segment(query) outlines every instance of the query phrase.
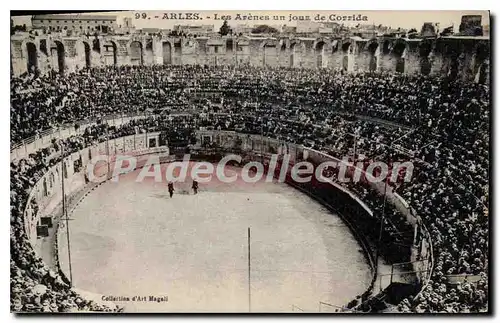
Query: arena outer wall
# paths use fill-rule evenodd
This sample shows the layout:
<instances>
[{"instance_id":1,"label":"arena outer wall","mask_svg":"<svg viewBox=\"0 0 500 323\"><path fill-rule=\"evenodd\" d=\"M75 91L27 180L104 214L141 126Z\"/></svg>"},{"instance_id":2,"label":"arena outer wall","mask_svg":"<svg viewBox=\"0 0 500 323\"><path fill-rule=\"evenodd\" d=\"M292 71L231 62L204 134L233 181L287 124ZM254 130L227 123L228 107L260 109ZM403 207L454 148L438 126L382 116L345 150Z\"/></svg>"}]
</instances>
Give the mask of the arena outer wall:
<instances>
[{"instance_id":1,"label":"arena outer wall","mask_svg":"<svg viewBox=\"0 0 500 323\"><path fill-rule=\"evenodd\" d=\"M29 71L37 70L43 74L53 69L63 73L70 73L86 67L137 65L206 65L251 66L342 69L348 72L373 71L399 72L409 74L451 75L456 78L489 83L489 65L490 41L488 37L479 36L475 37L457 36L408 39L385 36L380 36L368 39L357 36L351 37L297 37L293 36L265 37L246 36L176 37L161 35L133 34L129 35L73 36L56 33L35 36L27 33L19 33L11 36L11 74L17 76Z\"/></svg>"}]
</instances>

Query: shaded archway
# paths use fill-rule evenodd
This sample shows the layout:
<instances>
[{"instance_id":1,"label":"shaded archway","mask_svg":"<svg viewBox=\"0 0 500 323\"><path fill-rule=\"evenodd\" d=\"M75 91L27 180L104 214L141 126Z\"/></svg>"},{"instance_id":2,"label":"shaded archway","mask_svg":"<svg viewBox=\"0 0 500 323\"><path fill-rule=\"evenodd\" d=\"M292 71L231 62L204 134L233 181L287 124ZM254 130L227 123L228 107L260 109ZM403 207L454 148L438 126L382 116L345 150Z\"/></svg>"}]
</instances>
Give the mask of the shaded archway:
<instances>
[{"instance_id":1,"label":"shaded archway","mask_svg":"<svg viewBox=\"0 0 500 323\"><path fill-rule=\"evenodd\" d=\"M172 64L172 51L170 42L163 42L162 47L163 59L163 63L164 65L168 65Z\"/></svg>"},{"instance_id":2,"label":"shaded archway","mask_svg":"<svg viewBox=\"0 0 500 323\"><path fill-rule=\"evenodd\" d=\"M153 40L152 39L148 39L147 41L146 39L146 44L144 54L144 64L148 65L152 65L154 62L153 44Z\"/></svg>"},{"instance_id":3,"label":"shaded archway","mask_svg":"<svg viewBox=\"0 0 500 323\"><path fill-rule=\"evenodd\" d=\"M316 66L319 68L326 67L326 65L324 59L324 53L325 45L324 41L319 41L316 45L314 51L315 49L316 61Z\"/></svg>"},{"instance_id":4,"label":"shaded archway","mask_svg":"<svg viewBox=\"0 0 500 323\"><path fill-rule=\"evenodd\" d=\"M56 46L57 47L53 48L52 54L54 55L54 50L55 48L55 53L57 57L57 61L58 71L59 73L64 74L65 64L65 49L63 44L59 41L54 41L54 42Z\"/></svg>"},{"instance_id":5,"label":"shaded archway","mask_svg":"<svg viewBox=\"0 0 500 323\"><path fill-rule=\"evenodd\" d=\"M100 54L101 50L101 47L99 39L95 38L92 42L92 51L96 52L96 53Z\"/></svg>"},{"instance_id":6,"label":"shaded archway","mask_svg":"<svg viewBox=\"0 0 500 323\"><path fill-rule=\"evenodd\" d=\"M296 62L295 61L295 56L296 44L298 43L292 43L290 46L290 54L289 65L290 67L294 67Z\"/></svg>"},{"instance_id":7,"label":"shaded archway","mask_svg":"<svg viewBox=\"0 0 500 323\"><path fill-rule=\"evenodd\" d=\"M401 40L397 40L394 44L392 50L392 55L395 60L395 71L400 73L404 73L405 71L405 63L407 52L407 45L405 41Z\"/></svg>"},{"instance_id":8,"label":"shaded archway","mask_svg":"<svg viewBox=\"0 0 500 323\"><path fill-rule=\"evenodd\" d=\"M130 45L130 55L131 65L143 65L143 47L141 42L137 41L133 41Z\"/></svg>"},{"instance_id":9,"label":"shaded archway","mask_svg":"<svg viewBox=\"0 0 500 323\"><path fill-rule=\"evenodd\" d=\"M84 47L85 61L86 67L89 68L91 67L91 49L90 45L87 42L83 42Z\"/></svg>"},{"instance_id":10,"label":"shaded archway","mask_svg":"<svg viewBox=\"0 0 500 323\"><path fill-rule=\"evenodd\" d=\"M490 55L489 46L483 42L479 42L475 49L475 53L473 73L475 82L483 84L487 81L487 75L489 71L489 64L488 59Z\"/></svg>"},{"instance_id":11,"label":"shaded archway","mask_svg":"<svg viewBox=\"0 0 500 323\"><path fill-rule=\"evenodd\" d=\"M116 66L117 64L117 44L113 41L110 40L103 45L103 51L102 55L104 56L105 64L106 65L112 66Z\"/></svg>"},{"instance_id":12,"label":"shaded archway","mask_svg":"<svg viewBox=\"0 0 500 323\"><path fill-rule=\"evenodd\" d=\"M447 59L447 61L445 65L445 72L447 76L451 79L456 79L458 75L459 65L459 61L458 61L460 53L459 54L460 49L457 43L446 43L444 49L444 55Z\"/></svg>"},{"instance_id":13,"label":"shaded archway","mask_svg":"<svg viewBox=\"0 0 500 323\"><path fill-rule=\"evenodd\" d=\"M385 40L382 45L381 52L381 54L385 55L389 55L390 54L392 49L392 45L391 41L387 40Z\"/></svg>"},{"instance_id":14,"label":"shaded archway","mask_svg":"<svg viewBox=\"0 0 500 323\"><path fill-rule=\"evenodd\" d=\"M226 38L226 53L232 53L234 48L234 42L232 38L228 38L227 40Z\"/></svg>"},{"instance_id":15,"label":"shaded archway","mask_svg":"<svg viewBox=\"0 0 500 323\"><path fill-rule=\"evenodd\" d=\"M26 42L27 56L27 69L29 73L35 73L38 67L38 55L36 46L34 43L28 42L27 44Z\"/></svg>"},{"instance_id":16,"label":"shaded archway","mask_svg":"<svg viewBox=\"0 0 500 323\"><path fill-rule=\"evenodd\" d=\"M331 53L334 54L338 52L339 48L339 42L338 40L334 40L332 43L332 49Z\"/></svg>"},{"instance_id":17,"label":"shaded archway","mask_svg":"<svg viewBox=\"0 0 500 323\"><path fill-rule=\"evenodd\" d=\"M343 58L342 59L342 69L347 72L349 63L349 58L348 56L351 44L350 42L345 42L347 43L342 44L342 48L341 46Z\"/></svg>"},{"instance_id":18,"label":"shaded archway","mask_svg":"<svg viewBox=\"0 0 500 323\"><path fill-rule=\"evenodd\" d=\"M377 61L380 54L380 51L378 43L376 40L369 42L367 50L369 55L369 59L368 66L369 71L376 71L378 66Z\"/></svg>"},{"instance_id":19,"label":"shaded archway","mask_svg":"<svg viewBox=\"0 0 500 323\"><path fill-rule=\"evenodd\" d=\"M423 40L419 45L420 68L420 73L424 75L429 75L431 71L432 65L429 57L432 50L432 42L429 40Z\"/></svg>"},{"instance_id":20,"label":"shaded archway","mask_svg":"<svg viewBox=\"0 0 500 323\"><path fill-rule=\"evenodd\" d=\"M287 48L286 43L285 41L281 41L279 44L279 53L278 64L281 66L286 66L290 63L287 62L288 60L286 49Z\"/></svg>"},{"instance_id":21,"label":"shaded archway","mask_svg":"<svg viewBox=\"0 0 500 323\"><path fill-rule=\"evenodd\" d=\"M263 53L263 66L276 66L277 64L277 54L276 49L277 45L276 42L272 41L265 41L261 46Z\"/></svg>"}]
</instances>

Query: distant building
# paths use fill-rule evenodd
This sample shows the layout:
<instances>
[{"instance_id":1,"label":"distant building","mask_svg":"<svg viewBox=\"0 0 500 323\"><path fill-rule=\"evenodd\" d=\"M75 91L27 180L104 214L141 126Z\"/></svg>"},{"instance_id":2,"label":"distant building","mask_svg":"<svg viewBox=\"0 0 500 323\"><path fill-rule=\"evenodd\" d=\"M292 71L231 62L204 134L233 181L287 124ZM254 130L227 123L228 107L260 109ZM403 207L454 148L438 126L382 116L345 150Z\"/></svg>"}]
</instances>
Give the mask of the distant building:
<instances>
[{"instance_id":1,"label":"distant building","mask_svg":"<svg viewBox=\"0 0 500 323\"><path fill-rule=\"evenodd\" d=\"M295 26L286 26L286 25L282 27L282 33L289 34L295 34L297 31L297 27Z\"/></svg>"},{"instance_id":2,"label":"distant building","mask_svg":"<svg viewBox=\"0 0 500 323\"><path fill-rule=\"evenodd\" d=\"M121 27L128 28L134 28L135 26L133 25L132 18L128 17L125 17L123 20L123 26Z\"/></svg>"},{"instance_id":3,"label":"distant building","mask_svg":"<svg viewBox=\"0 0 500 323\"><path fill-rule=\"evenodd\" d=\"M435 24L430 22L425 22L422 26L420 34L421 37L435 37L436 35L436 33Z\"/></svg>"},{"instance_id":4,"label":"distant building","mask_svg":"<svg viewBox=\"0 0 500 323\"><path fill-rule=\"evenodd\" d=\"M118 34L131 34L135 33L136 29L133 23L133 22L132 18L128 17L124 17L126 18L123 18L123 23L120 25L118 25L118 28L114 31Z\"/></svg>"},{"instance_id":5,"label":"distant building","mask_svg":"<svg viewBox=\"0 0 500 323\"><path fill-rule=\"evenodd\" d=\"M143 28L139 30L143 33L150 34L150 35L153 34L157 34L162 32L162 29L158 28Z\"/></svg>"},{"instance_id":6,"label":"distant building","mask_svg":"<svg viewBox=\"0 0 500 323\"><path fill-rule=\"evenodd\" d=\"M320 24L310 21L299 21L297 22L296 31L298 33L317 33L319 32Z\"/></svg>"},{"instance_id":7,"label":"distant building","mask_svg":"<svg viewBox=\"0 0 500 323\"><path fill-rule=\"evenodd\" d=\"M481 15L464 15L463 17L462 15L461 23L459 27L459 31L460 35L467 36L482 36L483 34L483 29L481 25L481 21L482 19Z\"/></svg>"},{"instance_id":8,"label":"distant building","mask_svg":"<svg viewBox=\"0 0 500 323\"><path fill-rule=\"evenodd\" d=\"M70 30L83 33L91 32L92 33L98 31L104 33L109 32L117 28L116 16L95 15L82 15L79 14L75 15L36 15L31 18L33 29L45 29L51 31L57 31Z\"/></svg>"},{"instance_id":9,"label":"distant building","mask_svg":"<svg viewBox=\"0 0 500 323\"><path fill-rule=\"evenodd\" d=\"M318 32L321 34L329 34L333 33L333 28L331 27L324 26L320 26Z\"/></svg>"},{"instance_id":10,"label":"distant building","mask_svg":"<svg viewBox=\"0 0 500 323\"><path fill-rule=\"evenodd\" d=\"M246 24L237 24L233 26L232 25L233 33L236 34L249 34L252 32L253 26L250 26Z\"/></svg>"},{"instance_id":11,"label":"distant building","mask_svg":"<svg viewBox=\"0 0 500 323\"><path fill-rule=\"evenodd\" d=\"M173 31L180 33L182 32L186 34L201 35L205 35L214 33L214 25L174 25Z\"/></svg>"}]
</instances>

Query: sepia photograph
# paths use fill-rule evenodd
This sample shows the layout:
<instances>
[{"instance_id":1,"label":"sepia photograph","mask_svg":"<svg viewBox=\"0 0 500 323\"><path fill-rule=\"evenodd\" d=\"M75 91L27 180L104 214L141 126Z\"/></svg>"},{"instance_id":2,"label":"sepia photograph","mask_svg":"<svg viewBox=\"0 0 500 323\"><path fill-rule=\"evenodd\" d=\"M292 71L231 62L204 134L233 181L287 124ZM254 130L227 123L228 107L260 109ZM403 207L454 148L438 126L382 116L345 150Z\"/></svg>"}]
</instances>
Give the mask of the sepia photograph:
<instances>
[{"instance_id":1,"label":"sepia photograph","mask_svg":"<svg viewBox=\"0 0 500 323\"><path fill-rule=\"evenodd\" d=\"M491 111L491 65L490 12L485 10L384 11L298 10L167 10L10 12L10 313L63 313L199 313L378 314L452 314L491 315L490 269Z\"/></svg>"}]
</instances>

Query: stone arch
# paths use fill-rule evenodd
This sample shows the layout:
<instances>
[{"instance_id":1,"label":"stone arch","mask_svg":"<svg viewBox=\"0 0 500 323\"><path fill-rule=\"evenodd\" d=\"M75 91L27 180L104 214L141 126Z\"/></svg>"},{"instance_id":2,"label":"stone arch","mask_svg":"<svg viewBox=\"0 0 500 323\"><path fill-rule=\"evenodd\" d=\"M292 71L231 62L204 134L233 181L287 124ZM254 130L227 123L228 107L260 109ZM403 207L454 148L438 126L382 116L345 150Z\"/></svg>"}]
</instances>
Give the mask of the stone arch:
<instances>
[{"instance_id":1,"label":"stone arch","mask_svg":"<svg viewBox=\"0 0 500 323\"><path fill-rule=\"evenodd\" d=\"M267 46L276 47L277 47L278 42L276 40L272 39L264 39L260 44L259 46L261 49Z\"/></svg>"},{"instance_id":2,"label":"stone arch","mask_svg":"<svg viewBox=\"0 0 500 323\"><path fill-rule=\"evenodd\" d=\"M289 61L290 67L295 67L300 65L300 54L302 45L298 41L294 41L290 43L290 59Z\"/></svg>"},{"instance_id":3,"label":"stone arch","mask_svg":"<svg viewBox=\"0 0 500 323\"><path fill-rule=\"evenodd\" d=\"M339 50L339 41L337 40L333 40L332 44L331 45L331 50L332 48L331 53L333 54L337 53Z\"/></svg>"},{"instance_id":4,"label":"stone arch","mask_svg":"<svg viewBox=\"0 0 500 323\"><path fill-rule=\"evenodd\" d=\"M419 52L420 69L420 73L424 75L429 75L431 71L432 65L432 64L429 57L431 52L433 48L433 44L431 40L426 39L421 42L420 43L418 48Z\"/></svg>"},{"instance_id":5,"label":"stone arch","mask_svg":"<svg viewBox=\"0 0 500 323\"><path fill-rule=\"evenodd\" d=\"M52 55L54 58L54 54L57 58L57 65L58 71L60 74L64 74L65 66L65 48L62 42L57 40L54 40L55 47L51 48Z\"/></svg>"},{"instance_id":6,"label":"stone arch","mask_svg":"<svg viewBox=\"0 0 500 323\"><path fill-rule=\"evenodd\" d=\"M289 63L289 67L294 67L295 61L295 48L297 43L296 42L292 42L289 47L290 53Z\"/></svg>"},{"instance_id":7,"label":"stone arch","mask_svg":"<svg viewBox=\"0 0 500 323\"><path fill-rule=\"evenodd\" d=\"M407 42L401 39L397 39L393 44L392 49L392 54L395 60L395 71L397 72L404 73L405 71L405 65L406 57L408 50L408 46Z\"/></svg>"},{"instance_id":8,"label":"stone arch","mask_svg":"<svg viewBox=\"0 0 500 323\"><path fill-rule=\"evenodd\" d=\"M382 42L380 53L383 55L389 55L391 52L393 43L389 40L387 39Z\"/></svg>"},{"instance_id":9,"label":"stone arch","mask_svg":"<svg viewBox=\"0 0 500 323\"><path fill-rule=\"evenodd\" d=\"M115 41L111 40L107 40L102 46L102 58L104 61L104 65L111 66L116 66L118 63L118 46Z\"/></svg>"},{"instance_id":10,"label":"stone arch","mask_svg":"<svg viewBox=\"0 0 500 323\"><path fill-rule=\"evenodd\" d=\"M444 71L447 76L452 79L456 79L458 75L459 69L459 63L460 49L457 42L449 43L447 42L444 46L444 50L443 54L447 59L444 65Z\"/></svg>"},{"instance_id":11,"label":"stone arch","mask_svg":"<svg viewBox=\"0 0 500 323\"><path fill-rule=\"evenodd\" d=\"M289 61L288 63L289 58L287 55L287 44L286 40L282 39L281 39L278 44L279 49L278 50L277 48L279 57L278 62L278 64L281 66L289 66Z\"/></svg>"},{"instance_id":12,"label":"stone arch","mask_svg":"<svg viewBox=\"0 0 500 323\"><path fill-rule=\"evenodd\" d=\"M366 48L369 57L368 68L369 71L376 71L378 66L378 58L380 54L380 50L378 42L376 39L371 39L373 40L368 41Z\"/></svg>"},{"instance_id":13,"label":"stone arch","mask_svg":"<svg viewBox=\"0 0 500 323\"><path fill-rule=\"evenodd\" d=\"M484 84L487 80L487 74L489 70L489 62L490 50L488 45L484 42L479 42L474 49L474 59L472 72L474 77L474 80L479 83Z\"/></svg>"},{"instance_id":14,"label":"stone arch","mask_svg":"<svg viewBox=\"0 0 500 323\"><path fill-rule=\"evenodd\" d=\"M343 53L347 54L351 46L351 42L350 41L346 41L342 43L341 49Z\"/></svg>"},{"instance_id":15,"label":"stone arch","mask_svg":"<svg viewBox=\"0 0 500 323\"><path fill-rule=\"evenodd\" d=\"M349 52L352 45L350 41L344 41L341 47L342 53L342 69L345 71L347 71L349 66Z\"/></svg>"},{"instance_id":16,"label":"stone arch","mask_svg":"<svg viewBox=\"0 0 500 323\"><path fill-rule=\"evenodd\" d=\"M96 37L96 38L92 40L92 51L93 51L99 54L101 53L101 44L100 40Z\"/></svg>"},{"instance_id":17,"label":"stone arch","mask_svg":"<svg viewBox=\"0 0 500 323\"><path fill-rule=\"evenodd\" d=\"M263 56L262 57L263 66L267 66L268 65L273 66L277 66L277 58L278 60L277 53L277 45L278 45L277 41L273 40L265 40L261 43L260 47L262 51Z\"/></svg>"},{"instance_id":18,"label":"stone arch","mask_svg":"<svg viewBox=\"0 0 500 323\"><path fill-rule=\"evenodd\" d=\"M130 57L131 65L143 65L143 46L141 42L137 41L132 41L130 44Z\"/></svg>"},{"instance_id":19,"label":"stone arch","mask_svg":"<svg viewBox=\"0 0 500 323\"><path fill-rule=\"evenodd\" d=\"M234 50L235 42L233 38L227 38L225 44L226 42L226 53L232 53Z\"/></svg>"},{"instance_id":20,"label":"stone arch","mask_svg":"<svg viewBox=\"0 0 500 323\"><path fill-rule=\"evenodd\" d=\"M84 50L85 64L86 67L89 68L91 67L91 56L92 58L91 51L91 47L89 43L85 41L83 41Z\"/></svg>"},{"instance_id":21,"label":"stone arch","mask_svg":"<svg viewBox=\"0 0 500 323\"><path fill-rule=\"evenodd\" d=\"M322 40L320 40L316 42L314 46L313 46L316 57L316 66L319 68L326 67L324 56L325 49L326 47L326 43Z\"/></svg>"},{"instance_id":22,"label":"stone arch","mask_svg":"<svg viewBox=\"0 0 500 323\"><path fill-rule=\"evenodd\" d=\"M313 47L314 51L318 52L319 51L325 50L327 47L327 43L326 41L322 39L319 39L314 42Z\"/></svg>"},{"instance_id":23,"label":"stone arch","mask_svg":"<svg viewBox=\"0 0 500 323\"><path fill-rule=\"evenodd\" d=\"M143 57L144 63L144 64L148 65L152 65L154 62L154 51L153 46L154 46L152 37L148 39L146 39L145 44L145 48Z\"/></svg>"},{"instance_id":24,"label":"stone arch","mask_svg":"<svg viewBox=\"0 0 500 323\"><path fill-rule=\"evenodd\" d=\"M35 73L38 68L38 51L36 45L32 42L27 42L26 44L27 58L27 69L29 73Z\"/></svg>"},{"instance_id":25,"label":"stone arch","mask_svg":"<svg viewBox=\"0 0 500 323\"><path fill-rule=\"evenodd\" d=\"M181 44L182 48L182 54L196 54L196 50L199 46L199 44L197 40L193 38L187 38L189 39L185 39ZM221 51L224 47L222 45L220 49ZM225 49L227 52L227 48L226 46ZM227 46L227 42L226 45Z\"/></svg>"},{"instance_id":26,"label":"stone arch","mask_svg":"<svg viewBox=\"0 0 500 323\"><path fill-rule=\"evenodd\" d=\"M172 44L169 42L171 41L164 41L163 40L162 45L163 65L168 65L172 64Z\"/></svg>"},{"instance_id":27,"label":"stone arch","mask_svg":"<svg viewBox=\"0 0 500 323\"><path fill-rule=\"evenodd\" d=\"M286 41L282 40L280 42L280 53L284 54L286 52L287 46Z\"/></svg>"}]
</instances>

